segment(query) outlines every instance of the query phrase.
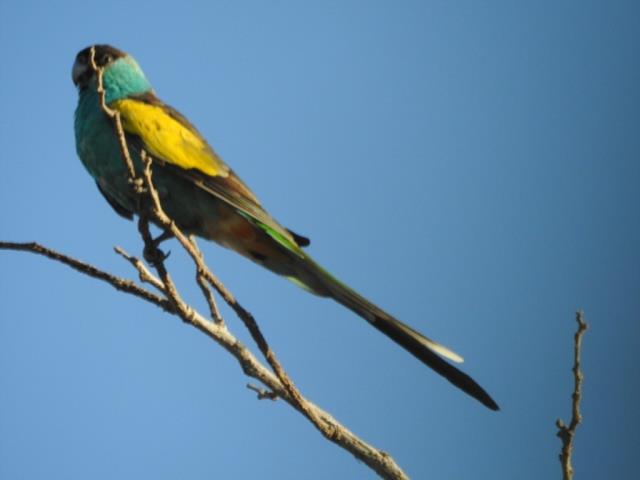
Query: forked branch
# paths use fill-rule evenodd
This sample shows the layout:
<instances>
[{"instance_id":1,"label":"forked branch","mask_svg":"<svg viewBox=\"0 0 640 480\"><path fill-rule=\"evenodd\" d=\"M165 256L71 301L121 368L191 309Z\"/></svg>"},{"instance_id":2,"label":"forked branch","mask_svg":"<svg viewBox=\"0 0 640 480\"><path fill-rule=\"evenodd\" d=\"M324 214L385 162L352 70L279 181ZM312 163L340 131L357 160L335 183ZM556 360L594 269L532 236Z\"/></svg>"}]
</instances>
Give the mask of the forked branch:
<instances>
[{"instance_id":1,"label":"forked branch","mask_svg":"<svg viewBox=\"0 0 640 480\"><path fill-rule=\"evenodd\" d=\"M116 289L133 295L159 307L171 314L178 316L184 321L198 329L235 357L245 374L266 386L266 391L252 385L252 389L257 391L259 398L280 398L302 413L299 406L272 371L258 360L251 351L242 344L226 327L207 318L184 302L176 309L166 296L160 296L143 288L130 280L113 275L94 266L33 242L25 243L0 241L0 249L23 251L41 255L66 265L86 275L104 281ZM356 457L385 479L407 479L408 477L389 455L365 442L331 416L331 415L310 401L303 398L305 405L327 429L340 432L332 441ZM160 280L155 278L155 283Z\"/></svg>"}]
</instances>

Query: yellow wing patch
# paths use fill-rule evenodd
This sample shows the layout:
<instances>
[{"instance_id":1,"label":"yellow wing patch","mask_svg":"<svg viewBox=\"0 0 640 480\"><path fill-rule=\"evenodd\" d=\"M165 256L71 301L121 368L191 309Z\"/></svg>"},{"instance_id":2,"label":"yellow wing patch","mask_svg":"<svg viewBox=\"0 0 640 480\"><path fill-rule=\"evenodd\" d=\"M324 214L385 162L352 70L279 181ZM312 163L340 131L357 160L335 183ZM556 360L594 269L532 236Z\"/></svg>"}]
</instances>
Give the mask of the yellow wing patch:
<instances>
[{"instance_id":1,"label":"yellow wing patch","mask_svg":"<svg viewBox=\"0 0 640 480\"><path fill-rule=\"evenodd\" d=\"M130 99L120 99L109 105L120 113L123 127L126 132L139 136L143 140L145 147L151 155L184 169L196 169L208 175L227 177L229 173L229 169L195 130L177 120L164 110L162 106L150 104Z\"/></svg>"}]
</instances>

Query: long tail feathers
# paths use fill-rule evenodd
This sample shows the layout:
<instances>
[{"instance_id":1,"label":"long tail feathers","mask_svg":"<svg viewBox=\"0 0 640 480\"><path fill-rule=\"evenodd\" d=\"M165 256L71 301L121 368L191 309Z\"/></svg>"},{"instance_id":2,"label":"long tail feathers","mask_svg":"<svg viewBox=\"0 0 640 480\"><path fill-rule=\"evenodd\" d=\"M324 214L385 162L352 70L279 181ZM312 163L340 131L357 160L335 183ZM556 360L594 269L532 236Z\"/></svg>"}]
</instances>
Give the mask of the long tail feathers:
<instances>
[{"instance_id":1,"label":"long tail feathers","mask_svg":"<svg viewBox=\"0 0 640 480\"><path fill-rule=\"evenodd\" d=\"M328 295L366 320L373 326L393 340L454 385L479 401L491 410L499 410L499 406L483 388L468 375L446 361L443 357L455 362L461 363L464 359L446 347L426 337L393 317L370 302L350 288L333 277L325 270L307 257L307 265L312 271L307 271L314 277L315 283L319 282Z\"/></svg>"}]
</instances>

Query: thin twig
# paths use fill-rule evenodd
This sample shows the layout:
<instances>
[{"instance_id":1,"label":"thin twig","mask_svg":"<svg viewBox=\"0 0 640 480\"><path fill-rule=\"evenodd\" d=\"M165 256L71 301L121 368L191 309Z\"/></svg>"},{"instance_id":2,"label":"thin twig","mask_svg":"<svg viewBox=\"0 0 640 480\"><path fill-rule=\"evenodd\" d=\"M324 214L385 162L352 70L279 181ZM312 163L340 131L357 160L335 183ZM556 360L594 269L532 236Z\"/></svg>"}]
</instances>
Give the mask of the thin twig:
<instances>
[{"instance_id":1,"label":"thin twig","mask_svg":"<svg viewBox=\"0 0 640 480\"><path fill-rule=\"evenodd\" d=\"M189 239L200 261L196 263L196 281L207 301L212 319L219 324L224 324L224 320L219 310L214 296L210 288L209 282L207 280L204 272L199 267L199 265L205 265L203 255L198 246L194 237L190 235Z\"/></svg>"},{"instance_id":2,"label":"thin twig","mask_svg":"<svg viewBox=\"0 0 640 480\"><path fill-rule=\"evenodd\" d=\"M155 304L159 306L169 313L175 313L175 310L167 298L159 296L139 286L131 280L121 278L103 271L89 264L63 254L34 242L10 242L0 241L0 249L14 250L30 252L47 257L65 264L76 270L89 276L95 278L108 282L117 289L136 296Z\"/></svg>"},{"instance_id":3,"label":"thin twig","mask_svg":"<svg viewBox=\"0 0 640 480\"><path fill-rule=\"evenodd\" d=\"M160 279L159 279L150 272L141 260L136 257L129 255L125 250L120 247L115 247L114 250L120 255L128 261L139 273L139 277L142 282L147 283L153 286L157 289L164 293L165 289L164 285Z\"/></svg>"},{"instance_id":4,"label":"thin twig","mask_svg":"<svg viewBox=\"0 0 640 480\"><path fill-rule=\"evenodd\" d=\"M580 361L582 337L588 327L583 318L584 314L580 309L576 314L576 320L579 325L574 337L574 365L572 370L574 374L574 391L572 395L572 415L570 423L567 427L561 418L556 421L556 425L558 429L557 436L562 440L562 448L559 457L563 472L563 480L571 480L573 477L573 469L571 460L573 448L573 443L577 427L582 421L582 416L580 410L580 404L582 392L583 373L580 368Z\"/></svg>"},{"instance_id":5,"label":"thin twig","mask_svg":"<svg viewBox=\"0 0 640 480\"><path fill-rule=\"evenodd\" d=\"M277 393L262 388L248 382L247 388L257 393L257 398L260 400L264 399L268 399L274 401L278 398Z\"/></svg>"},{"instance_id":6,"label":"thin twig","mask_svg":"<svg viewBox=\"0 0 640 480\"><path fill-rule=\"evenodd\" d=\"M204 296L208 304L210 314L212 318L217 324L224 325L224 320L218 309L218 307L214 296L210 289L205 277L201 273L196 273L195 277L196 281Z\"/></svg>"},{"instance_id":7,"label":"thin twig","mask_svg":"<svg viewBox=\"0 0 640 480\"><path fill-rule=\"evenodd\" d=\"M173 305L180 317L186 322L190 323L191 315L190 308L182 299L164 263L165 256L154 241L151 235L149 227L149 221L146 214L141 212L139 216L138 225L138 229L145 243L145 254L149 257L151 262L158 273L164 286L164 290L169 300Z\"/></svg>"},{"instance_id":8,"label":"thin twig","mask_svg":"<svg viewBox=\"0 0 640 480\"><path fill-rule=\"evenodd\" d=\"M104 113L114 121L114 126L118 134L118 138L121 155L127 169L128 174L128 178L132 180L136 178L135 168L128 149L120 115L118 111L111 109L106 103L106 93L103 84L103 72L102 68L98 67L95 58L95 45L90 48L90 64L96 76L96 86L101 108Z\"/></svg>"}]
</instances>

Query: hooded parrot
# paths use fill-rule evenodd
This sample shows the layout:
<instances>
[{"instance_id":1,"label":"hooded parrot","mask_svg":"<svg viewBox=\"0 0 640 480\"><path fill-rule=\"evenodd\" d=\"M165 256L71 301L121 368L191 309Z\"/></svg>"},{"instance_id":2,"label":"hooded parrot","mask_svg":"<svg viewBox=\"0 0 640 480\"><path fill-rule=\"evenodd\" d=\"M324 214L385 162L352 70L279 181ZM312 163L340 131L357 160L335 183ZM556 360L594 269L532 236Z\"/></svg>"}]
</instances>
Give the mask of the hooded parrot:
<instances>
[{"instance_id":1,"label":"hooded parrot","mask_svg":"<svg viewBox=\"0 0 640 480\"><path fill-rule=\"evenodd\" d=\"M449 362L463 362L460 356L393 317L338 280L321 267L302 249L310 244L308 239L282 226L264 208L249 187L224 163L194 126L181 114L158 98L140 67L133 57L111 46L94 45L94 61L102 70L106 105L119 113L130 153L137 170L141 170L140 152L144 149L152 158L153 179L164 210L184 232L217 242L319 296L331 298L351 310L447 380L492 410L498 410L498 405L478 383ZM71 76L79 94L74 124L77 153L103 196L118 214L130 220L137 212L136 198L130 187L113 122L101 109L97 88L97 79L91 64L91 46L77 53Z\"/></svg>"}]
</instances>

